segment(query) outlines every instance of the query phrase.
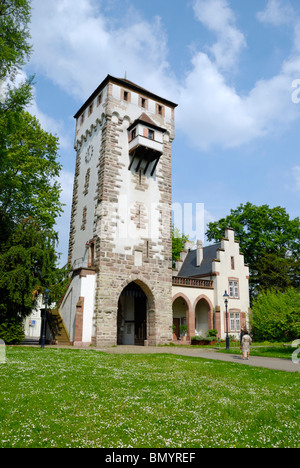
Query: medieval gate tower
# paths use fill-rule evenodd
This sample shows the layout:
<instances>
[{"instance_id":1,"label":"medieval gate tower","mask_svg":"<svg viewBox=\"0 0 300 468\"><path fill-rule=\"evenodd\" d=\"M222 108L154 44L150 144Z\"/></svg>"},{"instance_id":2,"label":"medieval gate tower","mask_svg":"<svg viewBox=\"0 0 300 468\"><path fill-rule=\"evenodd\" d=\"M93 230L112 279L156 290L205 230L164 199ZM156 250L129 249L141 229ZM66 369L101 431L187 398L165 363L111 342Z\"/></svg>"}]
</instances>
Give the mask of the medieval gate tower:
<instances>
[{"instance_id":1,"label":"medieval gate tower","mask_svg":"<svg viewBox=\"0 0 300 468\"><path fill-rule=\"evenodd\" d=\"M92 343L98 346L122 344L153 345L166 343L172 341L172 295L171 186L171 144L174 138L174 116L175 104L148 91L125 79L108 76L75 115L76 121L75 149L77 153L72 212L69 251L69 262L72 268L72 281L60 308L61 314L69 331L71 341L84 344Z\"/></svg>"}]
</instances>

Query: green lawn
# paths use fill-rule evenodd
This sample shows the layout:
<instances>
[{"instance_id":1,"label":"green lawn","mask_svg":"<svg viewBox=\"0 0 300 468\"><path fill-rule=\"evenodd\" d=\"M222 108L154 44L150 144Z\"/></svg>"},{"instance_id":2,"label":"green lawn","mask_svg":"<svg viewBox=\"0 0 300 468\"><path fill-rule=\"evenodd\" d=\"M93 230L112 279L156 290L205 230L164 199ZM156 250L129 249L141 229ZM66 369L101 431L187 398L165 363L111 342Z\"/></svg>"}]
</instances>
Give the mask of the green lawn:
<instances>
[{"instance_id":1,"label":"green lawn","mask_svg":"<svg viewBox=\"0 0 300 468\"><path fill-rule=\"evenodd\" d=\"M300 447L299 434L300 409L299 402L299 374L243 366L236 364L170 355L122 355L106 354L91 350L74 350L6 347L7 364L0 364L0 447L85 447L144 448L253 447Z\"/></svg>"}]
</instances>

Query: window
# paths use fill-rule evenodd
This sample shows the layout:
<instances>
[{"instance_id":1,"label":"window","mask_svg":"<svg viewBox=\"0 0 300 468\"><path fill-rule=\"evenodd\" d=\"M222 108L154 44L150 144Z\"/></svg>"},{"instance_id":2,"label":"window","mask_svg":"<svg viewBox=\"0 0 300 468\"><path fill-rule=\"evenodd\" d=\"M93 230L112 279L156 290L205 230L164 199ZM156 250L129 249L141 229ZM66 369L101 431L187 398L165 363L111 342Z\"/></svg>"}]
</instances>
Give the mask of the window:
<instances>
[{"instance_id":1,"label":"window","mask_svg":"<svg viewBox=\"0 0 300 468\"><path fill-rule=\"evenodd\" d=\"M93 112L93 103L91 103L89 107L88 116L90 116Z\"/></svg>"},{"instance_id":2,"label":"window","mask_svg":"<svg viewBox=\"0 0 300 468\"><path fill-rule=\"evenodd\" d=\"M140 107L145 108L143 109L148 109L148 99L145 98L141 96L139 96L139 103Z\"/></svg>"},{"instance_id":3,"label":"window","mask_svg":"<svg viewBox=\"0 0 300 468\"><path fill-rule=\"evenodd\" d=\"M83 114L81 116L80 125L82 125L83 124L85 119L85 115L83 111Z\"/></svg>"},{"instance_id":4,"label":"window","mask_svg":"<svg viewBox=\"0 0 300 468\"><path fill-rule=\"evenodd\" d=\"M238 299L239 297L239 284L238 280L229 280L229 297L231 298Z\"/></svg>"},{"instance_id":5,"label":"window","mask_svg":"<svg viewBox=\"0 0 300 468\"><path fill-rule=\"evenodd\" d=\"M235 268L235 261L233 255L231 258L231 269L234 270Z\"/></svg>"},{"instance_id":6,"label":"window","mask_svg":"<svg viewBox=\"0 0 300 468\"><path fill-rule=\"evenodd\" d=\"M153 130L149 130L148 133L148 138L154 140L154 131Z\"/></svg>"},{"instance_id":7,"label":"window","mask_svg":"<svg viewBox=\"0 0 300 468\"><path fill-rule=\"evenodd\" d=\"M132 130L129 134L129 141L131 141L136 138L136 128Z\"/></svg>"},{"instance_id":8,"label":"window","mask_svg":"<svg viewBox=\"0 0 300 468\"><path fill-rule=\"evenodd\" d=\"M103 98L103 96L102 92L98 95L97 100L97 106L100 106L102 102Z\"/></svg>"},{"instance_id":9,"label":"window","mask_svg":"<svg viewBox=\"0 0 300 468\"><path fill-rule=\"evenodd\" d=\"M156 104L156 113L161 116L164 117L165 115L165 110L164 106L160 105L161 104Z\"/></svg>"},{"instance_id":10,"label":"window","mask_svg":"<svg viewBox=\"0 0 300 468\"><path fill-rule=\"evenodd\" d=\"M87 195L89 190L90 176L91 169L89 167L86 173L85 180L84 190L83 193L85 196Z\"/></svg>"},{"instance_id":11,"label":"window","mask_svg":"<svg viewBox=\"0 0 300 468\"><path fill-rule=\"evenodd\" d=\"M87 222L87 209L86 205L83 209L82 220L81 230L84 231L85 231Z\"/></svg>"},{"instance_id":12,"label":"window","mask_svg":"<svg viewBox=\"0 0 300 468\"><path fill-rule=\"evenodd\" d=\"M230 331L235 332L240 332L240 313L238 312L230 312Z\"/></svg>"},{"instance_id":13,"label":"window","mask_svg":"<svg viewBox=\"0 0 300 468\"><path fill-rule=\"evenodd\" d=\"M121 99L127 102L131 102L131 94L130 92L123 89L121 91Z\"/></svg>"}]
</instances>

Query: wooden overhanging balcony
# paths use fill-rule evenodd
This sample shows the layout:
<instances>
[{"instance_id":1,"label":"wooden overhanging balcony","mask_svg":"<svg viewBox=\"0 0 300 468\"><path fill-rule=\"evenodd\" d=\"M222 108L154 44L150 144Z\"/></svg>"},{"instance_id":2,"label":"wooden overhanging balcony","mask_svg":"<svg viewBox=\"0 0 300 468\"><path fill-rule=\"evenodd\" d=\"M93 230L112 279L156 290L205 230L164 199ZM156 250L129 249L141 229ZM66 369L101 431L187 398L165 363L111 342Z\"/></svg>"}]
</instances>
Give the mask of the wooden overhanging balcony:
<instances>
[{"instance_id":1,"label":"wooden overhanging balcony","mask_svg":"<svg viewBox=\"0 0 300 468\"><path fill-rule=\"evenodd\" d=\"M166 131L166 130L156 125L146 114L141 114L143 115L128 128L129 148L129 153L131 157L129 168L130 171L134 167L136 172L142 170L145 175L151 166L151 176L153 176L159 161L159 160L163 153L163 135Z\"/></svg>"}]
</instances>

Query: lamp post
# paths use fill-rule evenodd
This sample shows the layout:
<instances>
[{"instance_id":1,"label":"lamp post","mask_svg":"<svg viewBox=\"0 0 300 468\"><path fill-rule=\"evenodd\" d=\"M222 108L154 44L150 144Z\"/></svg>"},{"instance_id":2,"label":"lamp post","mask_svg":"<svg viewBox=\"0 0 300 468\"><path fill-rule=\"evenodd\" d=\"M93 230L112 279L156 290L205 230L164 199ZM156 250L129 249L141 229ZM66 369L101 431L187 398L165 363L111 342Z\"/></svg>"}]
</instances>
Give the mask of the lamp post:
<instances>
[{"instance_id":1,"label":"lamp post","mask_svg":"<svg viewBox=\"0 0 300 468\"><path fill-rule=\"evenodd\" d=\"M48 298L49 292L48 288L46 288L45 293L45 305L43 322L43 326L41 342L41 347L43 350L45 346L46 336L46 322L47 312Z\"/></svg>"},{"instance_id":2,"label":"lamp post","mask_svg":"<svg viewBox=\"0 0 300 468\"><path fill-rule=\"evenodd\" d=\"M223 296L225 305L226 315L226 350L229 350L230 348L229 340L228 327L228 300L229 296L226 290L225 293Z\"/></svg>"}]
</instances>

